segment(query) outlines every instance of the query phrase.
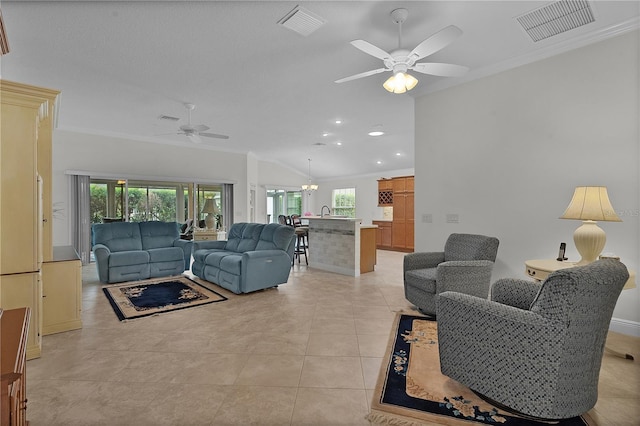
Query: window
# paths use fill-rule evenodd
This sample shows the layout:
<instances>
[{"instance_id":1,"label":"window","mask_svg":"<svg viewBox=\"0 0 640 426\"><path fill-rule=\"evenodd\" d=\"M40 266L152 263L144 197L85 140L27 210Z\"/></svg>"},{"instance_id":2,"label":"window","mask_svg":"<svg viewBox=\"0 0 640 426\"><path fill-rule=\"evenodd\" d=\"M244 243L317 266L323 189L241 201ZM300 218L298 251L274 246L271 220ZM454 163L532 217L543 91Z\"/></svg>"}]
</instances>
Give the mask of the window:
<instances>
[{"instance_id":1,"label":"window","mask_svg":"<svg viewBox=\"0 0 640 426\"><path fill-rule=\"evenodd\" d=\"M331 214L336 215L345 216L351 218L355 218L355 203L356 201L355 188L344 188L340 189L334 189L332 192L332 209Z\"/></svg>"},{"instance_id":2,"label":"window","mask_svg":"<svg viewBox=\"0 0 640 426\"><path fill-rule=\"evenodd\" d=\"M294 214L301 216L302 214L302 193L300 190L290 191L283 189L269 189L267 192L267 214L269 223L278 223L278 215L290 216Z\"/></svg>"}]
</instances>

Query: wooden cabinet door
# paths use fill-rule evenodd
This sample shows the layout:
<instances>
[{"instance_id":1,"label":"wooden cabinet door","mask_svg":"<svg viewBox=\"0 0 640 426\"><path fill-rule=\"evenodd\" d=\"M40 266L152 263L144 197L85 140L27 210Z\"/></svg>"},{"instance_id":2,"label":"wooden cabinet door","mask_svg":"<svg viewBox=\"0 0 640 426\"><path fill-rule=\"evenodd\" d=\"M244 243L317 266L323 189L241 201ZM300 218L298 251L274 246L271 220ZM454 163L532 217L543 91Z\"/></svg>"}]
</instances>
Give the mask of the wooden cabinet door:
<instances>
[{"instance_id":1,"label":"wooden cabinet door","mask_svg":"<svg viewBox=\"0 0 640 426\"><path fill-rule=\"evenodd\" d=\"M45 262L42 269L43 279L43 323L42 334L45 335L82 328L81 310L82 294L81 261L76 259L67 261Z\"/></svg>"},{"instance_id":2,"label":"wooden cabinet door","mask_svg":"<svg viewBox=\"0 0 640 426\"><path fill-rule=\"evenodd\" d=\"M393 190L394 194L399 193L406 192L406 178L404 177L399 177L397 178L393 178L392 180Z\"/></svg>"},{"instance_id":3,"label":"wooden cabinet door","mask_svg":"<svg viewBox=\"0 0 640 426\"><path fill-rule=\"evenodd\" d=\"M406 249L406 207L407 194L402 193L400 194L394 194L393 220L392 225L392 247L395 249Z\"/></svg>"},{"instance_id":4,"label":"wooden cabinet door","mask_svg":"<svg viewBox=\"0 0 640 426\"><path fill-rule=\"evenodd\" d=\"M393 224L389 223L383 226L382 231L382 236L381 246L385 248L391 248L392 246L392 225Z\"/></svg>"},{"instance_id":5,"label":"wooden cabinet door","mask_svg":"<svg viewBox=\"0 0 640 426\"><path fill-rule=\"evenodd\" d=\"M414 193L409 191L406 195L405 211L406 233L406 249L413 250L415 246L414 242L415 238L414 234L415 230L414 209Z\"/></svg>"}]
</instances>

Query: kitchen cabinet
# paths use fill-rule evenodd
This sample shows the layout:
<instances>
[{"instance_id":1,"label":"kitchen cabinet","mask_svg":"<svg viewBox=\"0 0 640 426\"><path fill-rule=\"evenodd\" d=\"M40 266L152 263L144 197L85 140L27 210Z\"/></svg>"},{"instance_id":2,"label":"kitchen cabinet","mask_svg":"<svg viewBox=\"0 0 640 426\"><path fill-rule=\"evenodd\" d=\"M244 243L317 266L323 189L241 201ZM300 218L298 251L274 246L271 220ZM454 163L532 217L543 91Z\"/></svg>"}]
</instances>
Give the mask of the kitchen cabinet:
<instances>
[{"instance_id":1,"label":"kitchen cabinet","mask_svg":"<svg viewBox=\"0 0 640 426\"><path fill-rule=\"evenodd\" d=\"M376 232L376 247L380 249L392 249L392 221L375 221L375 220L371 222L379 227Z\"/></svg>"},{"instance_id":2,"label":"kitchen cabinet","mask_svg":"<svg viewBox=\"0 0 640 426\"><path fill-rule=\"evenodd\" d=\"M360 229L361 240L360 243L360 274L374 271L377 262L376 243L376 233L377 231L375 227L362 225Z\"/></svg>"},{"instance_id":3,"label":"kitchen cabinet","mask_svg":"<svg viewBox=\"0 0 640 426\"><path fill-rule=\"evenodd\" d=\"M393 196L394 200L393 207L392 236L392 248L395 250L408 251L413 251L414 247L414 231L415 227L414 212L414 176L408 176L406 177L393 178Z\"/></svg>"},{"instance_id":4,"label":"kitchen cabinet","mask_svg":"<svg viewBox=\"0 0 640 426\"><path fill-rule=\"evenodd\" d=\"M393 206L393 186L392 179L379 179L378 182L378 206L382 207Z\"/></svg>"}]
</instances>

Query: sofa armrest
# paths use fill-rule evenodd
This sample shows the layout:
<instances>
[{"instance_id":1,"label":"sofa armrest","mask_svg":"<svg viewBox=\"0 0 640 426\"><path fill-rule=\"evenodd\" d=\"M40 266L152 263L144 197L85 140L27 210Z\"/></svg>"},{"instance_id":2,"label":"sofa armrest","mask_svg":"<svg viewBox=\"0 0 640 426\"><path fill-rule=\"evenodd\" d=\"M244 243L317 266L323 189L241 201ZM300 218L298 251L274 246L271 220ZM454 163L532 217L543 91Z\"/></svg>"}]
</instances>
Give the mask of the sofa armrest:
<instances>
[{"instance_id":1,"label":"sofa armrest","mask_svg":"<svg viewBox=\"0 0 640 426\"><path fill-rule=\"evenodd\" d=\"M528 310L536 297L541 287L541 283L522 279L504 278L496 281L491 287L491 300L503 304L522 309Z\"/></svg>"},{"instance_id":2,"label":"sofa armrest","mask_svg":"<svg viewBox=\"0 0 640 426\"><path fill-rule=\"evenodd\" d=\"M225 249L227 241L209 240L204 240L202 241L193 241L192 251L195 253L197 250L206 249Z\"/></svg>"},{"instance_id":3,"label":"sofa armrest","mask_svg":"<svg viewBox=\"0 0 640 426\"><path fill-rule=\"evenodd\" d=\"M491 277L494 262L487 260L473 260L469 261L451 261L443 262L437 265L436 274L436 295L446 291L456 291L484 298L487 298L490 289Z\"/></svg>"},{"instance_id":4,"label":"sofa armrest","mask_svg":"<svg viewBox=\"0 0 640 426\"><path fill-rule=\"evenodd\" d=\"M413 253L405 254L403 261L403 271L407 271L419 269L433 268L444 261L444 252L417 252Z\"/></svg>"},{"instance_id":5,"label":"sofa armrest","mask_svg":"<svg viewBox=\"0 0 640 426\"><path fill-rule=\"evenodd\" d=\"M270 250L260 250L244 252L242 255L242 268L241 272L243 285L242 292L248 292L281 284L287 282L291 268L291 259L285 250L275 249Z\"/></svg>"},{"instance_id":6,"label":"sofa armrest","mask_svg":"<svg viewBox=\"0 0 640 426\"><path fill-rule=\"evenodd\" d=\"M184 255L184 259L185 269L186 270L190 269L191 256L193 243L191 240L176 239L173 243L173 247L180 247L183 251Z\"/></svg>"},{"instance_id":7,"label":"sofa armrest","mask_svg":"<svg viewBox=\"0 0 640 426\"><path fill-rule=\"evenodd\" d=\"M97 269L100 282L106 283L108 282L109 274L108 268L109 266L109 257L111 253L110 249L105 245L101 244L97 244L92 247L96 261Z\"/></svg>"}]
</instances>

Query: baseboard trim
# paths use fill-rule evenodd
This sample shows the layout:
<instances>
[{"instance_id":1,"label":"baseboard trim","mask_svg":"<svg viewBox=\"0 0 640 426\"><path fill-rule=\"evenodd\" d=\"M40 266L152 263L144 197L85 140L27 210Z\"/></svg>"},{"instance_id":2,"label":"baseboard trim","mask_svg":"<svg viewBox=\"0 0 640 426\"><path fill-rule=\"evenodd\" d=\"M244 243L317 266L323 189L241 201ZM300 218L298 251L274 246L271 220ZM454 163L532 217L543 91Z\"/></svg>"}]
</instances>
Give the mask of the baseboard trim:
<instances>
[{"instance_id":1,"label":"baseboard trim","mask_svg":"<svg viewBox=\"0 0 640 426\"><path fill-rule=\"evenodd\" d=\"M623 334L638 337L640 337L640 323L638 322L621 319L616 318L612 318L610 323L609 330Z\"/></svg>"}]
</instances>

